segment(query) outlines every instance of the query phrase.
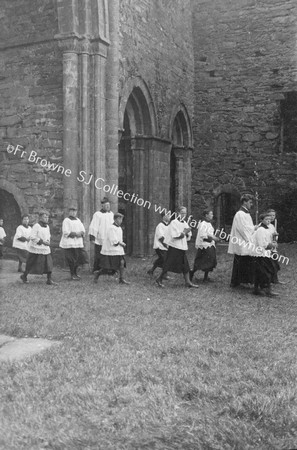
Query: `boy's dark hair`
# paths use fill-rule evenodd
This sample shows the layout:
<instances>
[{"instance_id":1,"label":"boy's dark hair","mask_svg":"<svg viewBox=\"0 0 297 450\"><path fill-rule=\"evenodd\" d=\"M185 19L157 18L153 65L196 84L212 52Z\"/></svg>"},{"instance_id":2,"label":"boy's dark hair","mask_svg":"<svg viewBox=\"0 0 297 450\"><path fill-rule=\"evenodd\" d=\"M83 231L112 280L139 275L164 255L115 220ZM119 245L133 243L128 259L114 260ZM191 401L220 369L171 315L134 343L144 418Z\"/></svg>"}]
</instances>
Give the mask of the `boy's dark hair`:
<instances>
[{"instance_id":1,"label":"boy's dark hair","mask_svg":"<svg viewBox=\"0 0 297 450\"><path fill-rule=\"evenodd\" d=\"M242 205L244 201L245 202L246 202L250 200L254 200L254 196L250 194L246 193L242 195L241 194L240 201Z\"/></svg>"},{"instance_id":2,"label":"boy's dark hair","mask_svg":"<svg viewBox=\"0 0 297 450\"><path fill-rule=\"evenodd\" d=\"M114 215L114 220L120 217L122 217L123 219L124 215L118 212L117 211Z\"/></svg>"},{"instance_id":3,"label":"boy's dark hair","mask_svg":"<svg viewBox=\"0 0 297 450\"><path fill-rule=\"evenodd\" d=\"M269 211L264 211L266 212L261 213L259 217L260 221L261 221L266 217L270 216Z\"/></svg>"},{"instance_id":4,"label":"boy's dark hair","mask_svg":"<svg viewBox=\"0 0 297 450\"><path fill-rule=\"evenodd\" d=\"M204 216L202 217L207 217L205 216L211 212L213 212L213 209L211 208L210 208L203 210L202 214Z\"/></svg>"}]
</instances>

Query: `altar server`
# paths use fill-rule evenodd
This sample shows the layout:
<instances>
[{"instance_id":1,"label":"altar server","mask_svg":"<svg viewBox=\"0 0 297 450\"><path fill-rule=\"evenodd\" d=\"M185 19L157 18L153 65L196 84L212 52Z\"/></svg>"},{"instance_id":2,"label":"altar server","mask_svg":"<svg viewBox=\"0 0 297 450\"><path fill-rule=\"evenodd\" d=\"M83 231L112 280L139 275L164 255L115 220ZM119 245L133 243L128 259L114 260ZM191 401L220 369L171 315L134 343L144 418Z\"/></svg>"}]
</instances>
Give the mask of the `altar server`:
<instances>
[{"instance_id":1,"label":"altar server","mask_svg":"<svg viewBox=\"0 0 297 450\"><path fill-rule=\"evenodd\" d=\"M62 237L59 246L64 249L65 257L67 263L69 267L71 279L75 281L80 280L80 276L77 274L78 266L89 263L84 248L84 244L83 240L85 233L85 228L82 222L77 217L77 209L75 205L74 205L69 208L69 213L68 217L63 220L62 227Z\"/></svg>"},{"instance_id":2,"label":"altar server","mask_svg":"<svg viewBox=\"0 0 297 450\"><path fill-rule=\"evenodd\" d=\"M270 224L268 225L271 235L271 242L277 245L274 245L275 249L271 252L273 257L273 254L277 254L277 247L278 237L279 235L277 231L277 226L276 211L273 209L268 209L267 212L270 216ZM284 282L280 281L278 277L278 273L280 270L280 266L279 262L275 259L272 258L272 262L274 267L274 275L272 281L272 283L277 284L285 284Z\"/></svg>"},{"instance_id":3,"label":"altar server","mask_svg":"<svg viewBox=\"0 0 297 450\"><path fill-rule=\"evenodd\" d=\"M170 216L164 212L160 215L162 216L162 220L156 227L155 231L153 248L157 254L158 258L154 261L153 266L147 273L152 276L157 267L163 268L163 266L167 256L168 245L164 243L165 237L170 220Z\"/></svg>"},{"instance_id":4,"label":"altar server","mask_svg":"<svg viewBox=\"0 0 297 450\"><path fill-rule=\"evenodd\" d=\"M272 254L271 251L275 249L275 244L271 240L271 231L269 228L271 218L270 213L267 212L260 215L261 224L255 233L254 239L255 249L255 271L254 294L258 295L277 296L277 293L272 292L271 285L275 271L273 264Z\"/></svg>"},{"instance_id":5,"label":"altar server","mask_svg":"<svg viewBox=\"0 0 297 450\"><path fill-rule=\"evenodd\" d=\"M29 273L34 274L47 274L47 280L46 284L51 285L57 284L52 279L53 262L51 254L50 243L51 236L48 224L49 218L49 213L43 210L39 215L39 222L33 225L28 248L28 252L29 252L26 264L25 272L20 277L24 283L28 283L27 277Z\"/></svg>"},{"instance_id":6,"label":"altar server","mask_svg":"<svg viewBox=\"0 0 297 450\"><path fill-rule=\"evenodd\" d=\"M98 280L99 276L105 273L115 272L119 271L120 274L119 283L127 285L131 284L124 279L124 269L126 268L125 251L126 244L123 241L123 231L121 227L122 222L124 216L118 212L114 214L114 223L108 227L104 241L102 246L100 262L101 268L95 272L94 280L95 284Z\"/></svg>"},{"instance_id":7,"label":"altar server","mask_svg":"<svg viewBox=\"0 0 297 450\"><path fill-rule=\"evenodd\" d=\"M183 273L186 287L199 287L190 281L189 274L190 269L186 253L188 246L187 241L191 240L191 229L185 220L187 209L183 206L178 210L176 219L172 220L168 227L164 242L168 245L168 251L161 275L156 280L157 285L160 287L164 287L162 282L167 272L169 271L177 273Z\"/></svg>"},{"instance_id":8,"label":"altar server","mask_svg":"<svg viewBox=\"0 0 297 450\"><path fill-rule=\"evenodd\" d=\"M30 240L30 237L32 229L29 225L29 216L25 214L22 217L22 224L17 227L16 232L13 239L13 248L16 248L18 259L18 272L22 272L22 264L26 264L26 262L28 255L28 244Z\"/></svg>"},{"instance_id":9,"label":"altar server","mask_svg":"<svg viewBox=\"0 0 297 450\"><path fill-rule=\"evenodd\" d=\"M103 243L106 236L107 229L113 224L114 220L114 215L110 208L110 203L107 197L104 197L101 202L102 207L101 210L94 213L89 229L89 235L90 241L94 242L95 246L94 263L93 268L93 272L100 269L100 255Z\"/></svg>"},{"instance_id":10,"label":"altar server","mask_svg":"<svg viewBox=\"0 0 297 450\"><path fill-rule=\"evenodd\" d=\"M213 210L205 210L203 213L204 219L199 225L196 239L195 244L197 251L194 263L193 269L190 273L190 279L192 280L194 273L198 270L204 271L204 276L203 281L206 282L212 281L209 277L209 272L213 271L217 264L215 243L221 240L214 235L214 229L211 223L213 219Z\"/></svg>"}]
</instances>

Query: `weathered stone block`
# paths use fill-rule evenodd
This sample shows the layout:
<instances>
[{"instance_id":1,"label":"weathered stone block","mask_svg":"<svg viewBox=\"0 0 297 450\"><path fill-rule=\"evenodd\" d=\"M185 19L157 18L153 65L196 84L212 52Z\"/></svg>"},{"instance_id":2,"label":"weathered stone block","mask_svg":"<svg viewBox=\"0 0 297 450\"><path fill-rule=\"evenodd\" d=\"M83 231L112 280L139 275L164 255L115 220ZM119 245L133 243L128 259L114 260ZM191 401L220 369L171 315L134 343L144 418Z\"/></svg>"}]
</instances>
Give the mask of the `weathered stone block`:
<instances>
[{"instance_id":1,"label":"weathered stone block","mask_svg":"<svg viewBox=\"0 0 297 450\"><path fill-rule=\"evenodd\" d=\"M22 118L17 115L13 115L13 116L4 117L0 119L0 127L9 127L22 123Z\"/></svg>"}]
</instances>

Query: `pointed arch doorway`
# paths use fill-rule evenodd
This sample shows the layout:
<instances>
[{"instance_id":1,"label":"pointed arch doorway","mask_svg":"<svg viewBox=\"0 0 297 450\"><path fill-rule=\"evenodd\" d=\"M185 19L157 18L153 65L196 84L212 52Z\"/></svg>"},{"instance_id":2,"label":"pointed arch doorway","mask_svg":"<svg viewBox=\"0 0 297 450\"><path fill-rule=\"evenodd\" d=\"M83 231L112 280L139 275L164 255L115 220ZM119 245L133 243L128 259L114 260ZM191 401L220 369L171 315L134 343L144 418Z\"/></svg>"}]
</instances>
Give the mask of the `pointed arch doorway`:
<instances>
[{"instance_id":1,"label":"pointed arch doorway","mask_svg":"<svg viewBox=\"0 0 297 450\"><path fill-rule=\"evenodd\" d=\"M191 201L191 157L193 148L192 147L192 134L189 117L185 107L181 104L173 116L171 128L171 134L172 146L170 156L170 201L169 205L171 211L176 211L177 208L182 205L190 209Z\"/></svg>"},{"instance_id":2,"label":"pointed arch doorway","mask_svg":"<svg viewBox=\"0 0 297 450\"><path fill-rule=\"evenodd\" d=\"M135 256L143 256L148 253L150 242L149 236L150 222L150 182L149 178L151 159L151 151L154 127L152 122L151 113L148 101L148 94L139 86L134 86L127 100L124 114L122 134L119 145L119 164L118 171L119 175L118 182L119 190L123 191L125 195L119 199L119 211L125 216L124 223L124 238L127 244L127 254L132 254Z\"/></svg>"}]
</instances>

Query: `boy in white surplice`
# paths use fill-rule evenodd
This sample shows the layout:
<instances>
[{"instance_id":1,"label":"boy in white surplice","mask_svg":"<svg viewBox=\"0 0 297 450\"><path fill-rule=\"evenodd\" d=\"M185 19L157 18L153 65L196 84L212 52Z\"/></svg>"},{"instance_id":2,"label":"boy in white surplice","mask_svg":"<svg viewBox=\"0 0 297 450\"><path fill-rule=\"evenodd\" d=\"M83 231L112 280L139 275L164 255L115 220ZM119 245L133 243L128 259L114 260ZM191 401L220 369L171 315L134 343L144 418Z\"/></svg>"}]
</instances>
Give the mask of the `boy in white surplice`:
<instances>
[{"instance_id":1,"label":"boy in white surplice","mask_svg":"<svg viewBox=\"0 0 297 450\"><path fill-rule=\"evenodd\" d=\"M204 271L204 277L203 281L206 282L211 281L208 276L209 272L213 270L217 266L216 251L215 242L219 241L220 239L214 235L214 229L211 223L213 216L213 210L205 210L203 213L204 219L199 225L195 245L197 251L194 263L193 269L190 273L190 279L192 280L194 273L198 270Z\"/></svg>"},{"instance_id":2,"label":"boy in white surplice","mask_svg":"<svg viewBox=\"0 0 297 450\"><path fill-rule=\"evenodd\" d=\"M125 253L124 248L125 250L126 245L123 241L123 231L121 227L122 222L124 216L118 212L114 214L114 223L107 228L106 237L103 243L99 262L101 268L97 271L95 271L94 282L97 283L99 276L105 273L110 273L110 271L117 272L118 270L120 274L119 283L122 284L131 284L123 278L124 270L126 267Z\"/></svg>"}]
</instances>

